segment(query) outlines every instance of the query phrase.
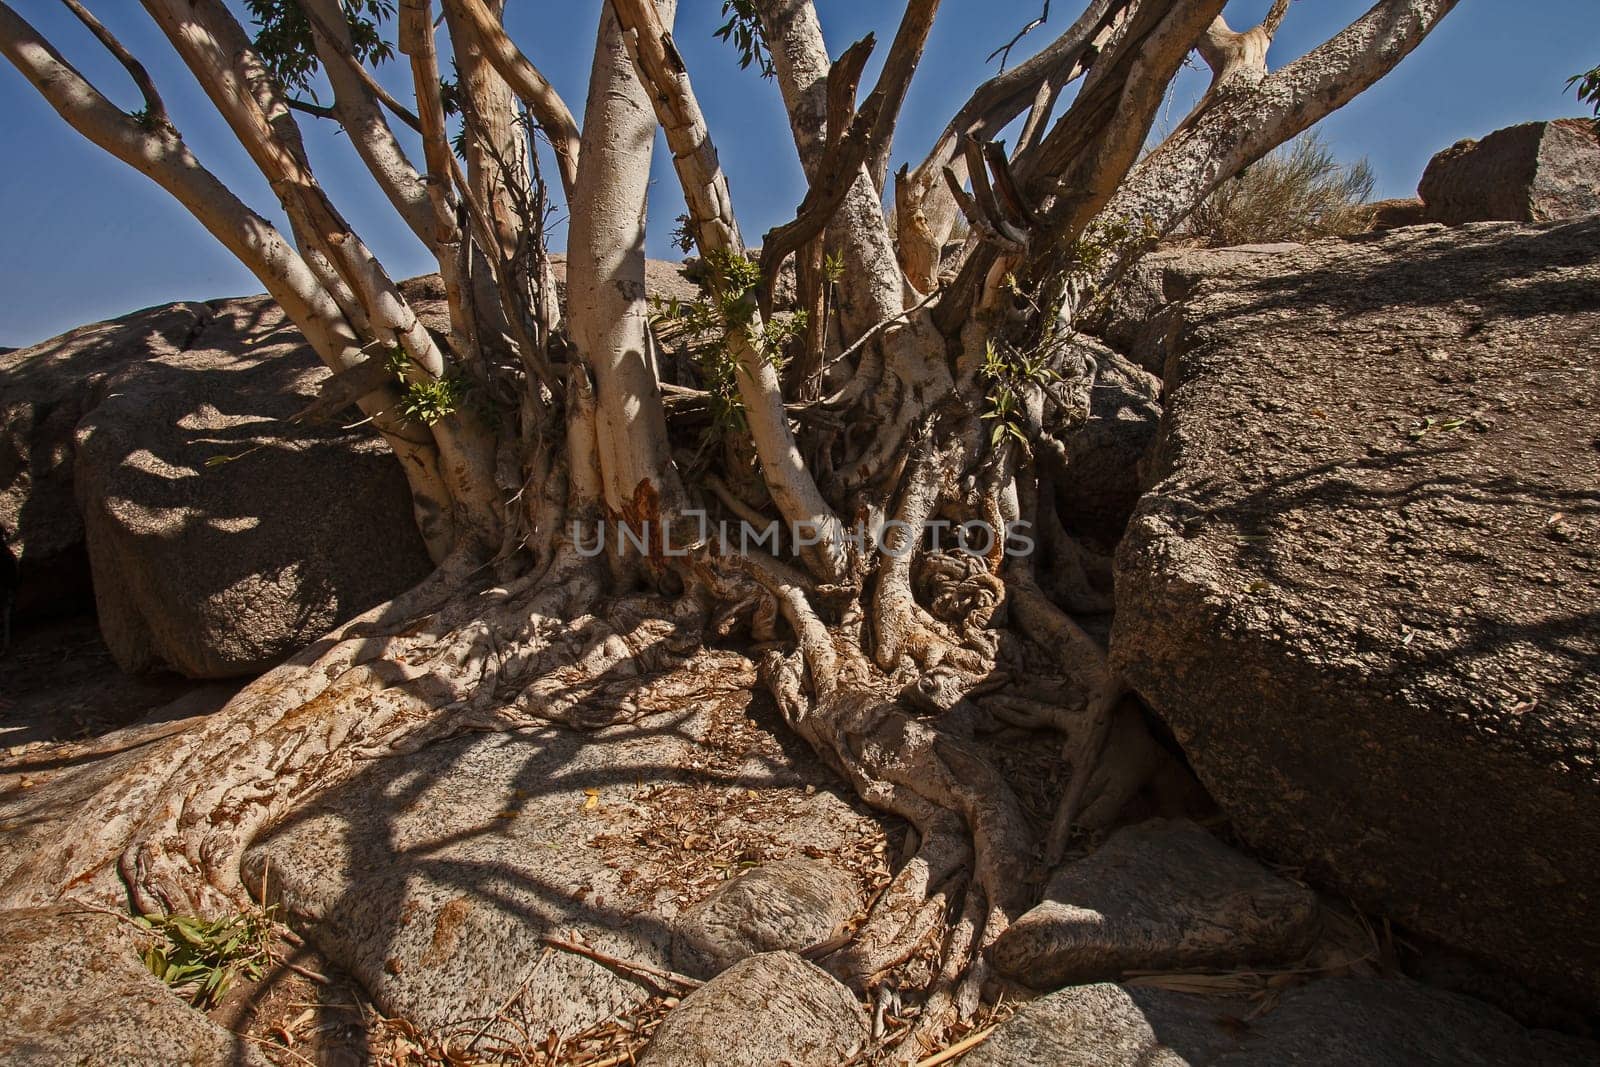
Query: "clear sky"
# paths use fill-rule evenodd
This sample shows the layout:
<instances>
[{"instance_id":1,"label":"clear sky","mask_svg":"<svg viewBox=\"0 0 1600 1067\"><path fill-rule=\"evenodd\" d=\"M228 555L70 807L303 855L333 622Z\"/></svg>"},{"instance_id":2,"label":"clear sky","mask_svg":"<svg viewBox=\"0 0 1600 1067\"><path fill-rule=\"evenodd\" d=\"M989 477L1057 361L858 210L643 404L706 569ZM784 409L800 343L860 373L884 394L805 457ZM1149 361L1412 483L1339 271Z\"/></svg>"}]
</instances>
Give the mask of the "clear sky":
<instances>
[{"instance_id":1,"label":"clear sky","mask_svg":"<svg viewBox=\"0 0 1600 1067\"><path fill-rule=\"evenodd\" d=\"M70 131L7 62L0 61L0 208L6 223L0 246L0 346L24 346L76 325L162 302L258 292L262 288L159 188ZM1322 124L1323 134L1341 156L1370 158L1380 197L1411 195L1429 157L1454 141L1522 121L1582 113L1564 81L1600 61L1600 0L1465 0L1395 73ZM720 20L720 0L682 0L675 38L684 54L731 180L740 222L750 242L791 215L804 191L775 84L737 66L734 50L711 37ZM1042 0L945 0L895 142L895 166L922 153L987 69L984 57L1039 12ZM201 159L257 209L277 220L273 198L158 31L133 0L100 0L89 5L153 71L179 128ZM426 253L400 224L334 124L302 116L317 173L352 223L397 277L432 270ZM600 0L509 0L508 29L580 114ZM107 94L130 109L140 100L124 74L55 0L9 0ZM1282 65L1330 35L1370 6L1370 0L1295 0L1270 54L1273 66ZM904 5L883 0L816 0L833 55L870 30L878 32L880 59ZM662 152L657 150L649 251L655 257L676 258L668 236L682 202ZM1082 7L1071 0L1054 0L1050 21L1018 47L1018 59L1061 32ZM1164 121L1180 120L1206 80L1198 71L1185 71L1175 88ZM1231 0L1225 13L1236 29L1257 22L1271 0ZM397 89L410 85L408 71L391 63L380 76Z\"/></svg>"}]
</instances>

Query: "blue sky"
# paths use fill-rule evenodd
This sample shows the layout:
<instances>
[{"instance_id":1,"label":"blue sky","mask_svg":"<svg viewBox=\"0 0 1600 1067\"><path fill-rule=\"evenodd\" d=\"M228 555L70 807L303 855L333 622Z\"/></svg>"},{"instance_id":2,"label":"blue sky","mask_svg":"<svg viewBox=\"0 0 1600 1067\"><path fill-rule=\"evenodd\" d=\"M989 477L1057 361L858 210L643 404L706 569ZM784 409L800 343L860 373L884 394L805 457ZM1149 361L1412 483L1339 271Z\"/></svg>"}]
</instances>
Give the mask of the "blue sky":
<instances>
[{"instance_id":1,"label":"blue sky","mask_svg":"<svg viewBox=\"0 0 1600 1067\"><path fill-rule=\"evenodd\" d=\"M0 172L0 207L7 219L0 263L0 346L22 346L82 323L167 301L260 292L261 286L155 185L92 146L64 125L8 63L0 60L0 140L7 160ZM1600 61L1600 0L1466 0L1390 77L1324 122L1320 130L1341 156L1371 160L1380 197L1411 195L1430 155L1457 140L1521 121L1581 113L1564 81ZM728 171L740 220L749 241L789 217L804 191L775 85L737 67L734 51L711 37L721 20L719 0L682 0L675 38L684 54ZM895 165L921 154L987 70L984 56L1039 12L1040 0L945 0L922 68L912 86L895 146ZM91 4L152 71L185 138L204 161L259 211L277 219L273 198L152 23L132 0ZM351 221L397 277L431 270L427 255L397 221L334 125L303 117L317 173ZM599 0L510 0L509 30L573 107L581 113ZM10 0L106 93L130 109L140 102L125 76L54 0ZM1368 7L1371 0L1296 0L1272 49L1271 63L1280 66L1333 33ZM871 29L885 51L903 5L875 0L816 0L830 50L834 55ZM649 253L675 259L668 234L682 206L670 168L657 150ZM1017 57L1041 46L1066 26L1081 5L1057 0L1049 23L1024 41ZM1206 79L1190 70L1180 77L1168 105L1167 122L1180 120ZM1236 28L1257 22L1270 0L1231 0L1225 13ZM408 72L393 63L380 76L397 89L409 85Z\"/></svg>"}]
</instances>

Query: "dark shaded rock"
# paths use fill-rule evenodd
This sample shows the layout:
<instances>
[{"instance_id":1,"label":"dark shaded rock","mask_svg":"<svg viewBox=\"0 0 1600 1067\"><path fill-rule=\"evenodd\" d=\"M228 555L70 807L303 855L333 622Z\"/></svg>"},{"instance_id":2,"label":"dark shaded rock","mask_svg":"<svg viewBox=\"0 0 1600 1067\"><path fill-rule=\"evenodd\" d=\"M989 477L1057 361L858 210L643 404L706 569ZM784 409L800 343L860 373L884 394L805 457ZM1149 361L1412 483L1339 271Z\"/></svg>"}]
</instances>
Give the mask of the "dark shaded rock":
<instances>
[{"instance_id":1,"label":"dark shaded rock","mask_svg":"<svg viewBox=\"0 0 1600 1067\"><path fill-rule=\"evenodd\" d=\"M1179 249L1149 254L1138 261L1112 291L1106 310L1094 328L1099 337L1138 366L1160 378L1165 375L1167 361L1175 347L1179 322L1179 304L1202 278L1226 273L1233 267L1244 267L1268 259L1283 251L1302 247L1295 244L1264 244L1221 249Z\"/></svg>"},{"instance_id":2,"label":"dark shaded rock","mask_svg":"<svg viewBox=\"0 0 1600 1067\"><path fill-rule=\"evenodd\" d=\"M807 755L789 756L770 732L785 729L763 703L761 725L746 718L743 692L737 702L708 700L701 706L591 733L554 726L441 742L414 754L387 758L298 813L247 851L242 871L253 888L270 874L269 888L325 954L356 977L380 1007L442 1037L504 1014L538 1032L576 1033L637 1005L656 989L646 979L545 944L545 936L580 940L615 957L668 968L674 920L682 909L718 884L719 874L706 855L713 834L734 843L728 853L773 862L807 854L846 868L860 849L882 839L878 824L823 787L829 774ZM496 1025L491 1032L513 1039L518 1031Z\"/></svg>"},{"instance_id":3,"label":"dark shaded rock","mask_svg":"<svg viewBox=\"0 0 1600 1067\"><path fill-rule=\"evenodd\" d=\"M412 586L432 568L415 526L403 473L385 444L368 428L298 425L286 421L312 400L328 373L270 299L252 298L218 303L186 348L157 352L129 365L106 385L106 396L78 422L74 486L84 521L102 631L119 664L130 672L166 667L193 678L222 678L259 673L344 620Z\"/></svg>"},{"instance_id":4,"label":"dark shaded rock","mask_svg":"<svg viewBox=\"0 0 1600 1067\"><path fill-rule=\"evenodd\" d=\"M306 406L328 373L269 298L252 297L211 303L176 303L84 327L19 352L0 351L0 525L20 559L19 611L83 605L93 588L109 645L125 670L169 668L199 679L257 674L343 620L407 588L431 569L414 525L403 475L371 428L293 425L284 420ZM448 330L443 284L435 275L401 281L400 289L429 329ZM692 299L699 293L678 264L647 261L647 288L661 299ZM564 259L555 257L556 280L564 279Z\"/></svg>"},{"instance_id":5,"label":"dark shaded rock","mask_svg":"<svg viewBox=\"0 0 1600 1067\"><path fill-rule=\"evenodd\" d=\"M791 1067L831 1067L853 1056L866 1043L868 1022L864 1011L849 990L827 973L791 952L776 952L750 957L736 964L688 996L662 1022L639 1061L642 1067L743 1067L756 1064L782 1064Z\"/></svg>"},{"instance_id":6,"label":"dark shaded rock","mask_svg":"<svg viewBox=\"0 0 1600 1067\"><path fill-rule=\"evenodd\" d=\"M1401 979L1342 978L1319 981L1287 991L1263 1014L1260 1002L1247 998L1202 996L1153 988L1102 984L1066 988L1026 1005L961 1062L967 1067L1271 1067L1292 1063L1306 1067L1413 1067L1487 1067L1510 1064L1550 1066L1594 1063L1600 1045L1528 1029L1484 1004Z\"/></svg>"},{"instance_id":7,"label":"dark shaded rock","mask_svg":"<svg viewBox=\"0 0 1600 1067\"><path fill-rule=\"evenodd\" d=\"M1114 666L1169 725L1201 779L1251 845L1425 935L1505 966L1532 984L1592 1006L1600 1003L1600 458L1600 219L1536 228L1501 225L1411 229L1280 253L1198 280L1180 309L1181 343L1166 380L1167 413L1151 461L1156 480L1118 552Z\"/></svg>"},{"instance_id":8,"label":"dark shaded rock","mask_svg":"<svg viewBox=\"0 0 1600 1067\"><path fill-rule=\"evenodd\" d=\"M204 303L179 303L139 311L118 319L82 327L31 347L0 356L0 527L20 562L19 611L50 610L88 597L91 591L82 520L72 491L77 422L103 398L107 381L133 363L182 351L212 314Z\"/></svg>"},{"instance_id":9,"label":"dark shaded rock","mask_svg":"<svg viewBox=\"0 0 1600 1067\"><path fill-rule=\"evenodd\" d=\"M737 876L677 917L672 929L672 956L675 968L696 977L710 977L742 959L759 953L786 950L797 952L832 937L858 909L861 887L853 876L826 863L808 858L794 858L756 867Z\"/></svg>"},{"instance_id":10,"label":"dark shaded rock","mask_svg":"<svg viewBox=\"0 0 1600 1067\"><path fill-rule=\"evenodd\" d=\"M65 910L35 909L0 912L0 1038L0 1060L15 1067L56 1067L63 1064L125 1065L238 1064L242 1067L264 1067L268 1062L243 1039L219 1027L200 1012L189 1007L143 966L127 927L112 916L73 907Z\"/></svg>"},{"instance_id":11,"label":"dark shaded rock","mask_svg":"<svg viewBox=\"0 0 1600 1067\"><path fill-rule=\"evenodd\" d=\"M1311 890L1275 875L1187 820L1153 820L1120 830L1089 856L1069 863L1052 876L1041 903L1018 919L989 949L988 958L999 972L1035 988L1050 989L1067 984L1118 978L1134 970L1231 969L1251 964L1290 964L1304 956L1318 929L1318 904Z\"/></svg>"},{"instance_id":12,"label":"dark shaded rock","mask_svg":"<svg viewBox=\"0 0 1600 1067\"><path fill-rule=\"evenodd\" d=\"M1231 1048L1233 1043L1216 1010L1227 1001L1150 989L1126 988L1112 983L1068 987L1025 1005L961 1062L971 1067L1176 1067L1205 1063Z\"/></svg>"},{"instance_id":13,"label":"dark shaded rock","mask_svg":"<svg viewBox=\"0 0 1600 1067\"><path fill-rule=\"evenodd\" d=\"M1089 398L1089 419L1066 439L1069 462L1065 481L1055 487L1059 514L1069 532L1086 535L1106 546L1114 545L1120 538L1141 492L1141 462L1155 434L1161 414L1159 380L1107 347L1085 340L1098 367Z\"/></svg>"},{"instance_id":14,"label":"dark shaded rock","mask_svg":"<svg viewBox=\"0 0 1600 1067\"><path fill-rule=\"evenodd\" d=\"M1600 137L1592 120L1580 118L1527 123L1499 130L1479 140L1464 140L1432 157L1417 189L1426 206L1426 220L1450 225L1486 221L1547 222L1579 218L1600 213Z\"/></svg>"},{"instance_id":15,"label":"dark shaded rock","mask_svg":"<svg viewBox=\"0 0 1600 1067\"><path fill-rule=\"evenodd\" d=\"M1431 221L1427 216L1427 209L1420 197L1380 200L1369 205L1372 212L1371 230L1383 230L1420 225Z\"/></svg>"}]
</instances>

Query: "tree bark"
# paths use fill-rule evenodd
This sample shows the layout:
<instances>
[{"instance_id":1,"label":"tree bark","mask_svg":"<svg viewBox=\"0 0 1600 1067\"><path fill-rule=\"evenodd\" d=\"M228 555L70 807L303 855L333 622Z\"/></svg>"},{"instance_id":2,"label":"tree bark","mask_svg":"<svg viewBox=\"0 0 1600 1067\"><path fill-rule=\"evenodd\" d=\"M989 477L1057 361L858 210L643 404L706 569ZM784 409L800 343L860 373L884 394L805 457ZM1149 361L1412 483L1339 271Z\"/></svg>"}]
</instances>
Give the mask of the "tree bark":
<instances>
[{"instance_id":1,"label":"tree bark","mask_svg":"<svg viewBox=\"0 0 1600 1067\"><path fill-rule=\"evenodd\" d=\"M605 506L612 515L649 523L657 533L661 518L683 510L683 490L671 454L657 370L651 357L645 277L645 229L650 168L656 124L648 99L636 76L610 3L603 6L591 75L568 242L568 319L575 345L593 375L596 400L596 430ZM677 0L665 0L663 17L672 18Z\"/></svg>"}]
</instances>

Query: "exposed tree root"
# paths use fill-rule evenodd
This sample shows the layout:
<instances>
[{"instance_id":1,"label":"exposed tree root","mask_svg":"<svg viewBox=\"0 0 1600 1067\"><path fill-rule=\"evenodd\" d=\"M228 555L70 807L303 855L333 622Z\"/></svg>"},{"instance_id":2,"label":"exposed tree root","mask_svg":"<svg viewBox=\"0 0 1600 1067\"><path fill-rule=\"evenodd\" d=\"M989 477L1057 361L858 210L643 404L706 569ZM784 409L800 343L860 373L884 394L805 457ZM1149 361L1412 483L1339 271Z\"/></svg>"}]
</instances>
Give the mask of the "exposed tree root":
<instances>
[{"instance_id":1,"label":"exposed tree root","mask_svg":"<svg viewBox=\"0 0 1600 1067\"><path fill-rule=\"evenodd\" d=\"M1108 819L1146 777L1138 716L1114 715L1118 691L1097 645L1043 596L1024 568L998 575L984 555L910 550L880 569L869 635L860 596L848 588L819 588L775 559L696 556L677 572L683 592L606 595L604 560L582 560L568 545L542 575L466 593L456 571L354 621L242 691L227 707L193 729L162 740L85 804L58 835L61 847L26 858L0 881L0 906L27 906L70 896L131 905L137 912L220 913L244 903L239 861L252 840L315 795L351 777L365 761L412 750L468 730L505 730L552 721L587 730L683 707L757 682L744 656L710 647L716 636L767 643L759 669L791 728L871 806L909 821L916 845L851 940L819 962L863 993L889 982L921 1008L917 1024L900 1048L909 1056L975 1009L988 976L981 954L1034 899L1044 876L1040 830L976 737L1001 726L1065 733L1074 768L1070 810ZM910 525L926 521L955 491L934 461L913 463L897 512ZM914 986L904 985L909 962L925 960Z\"/></svg>"}]
</instances>

